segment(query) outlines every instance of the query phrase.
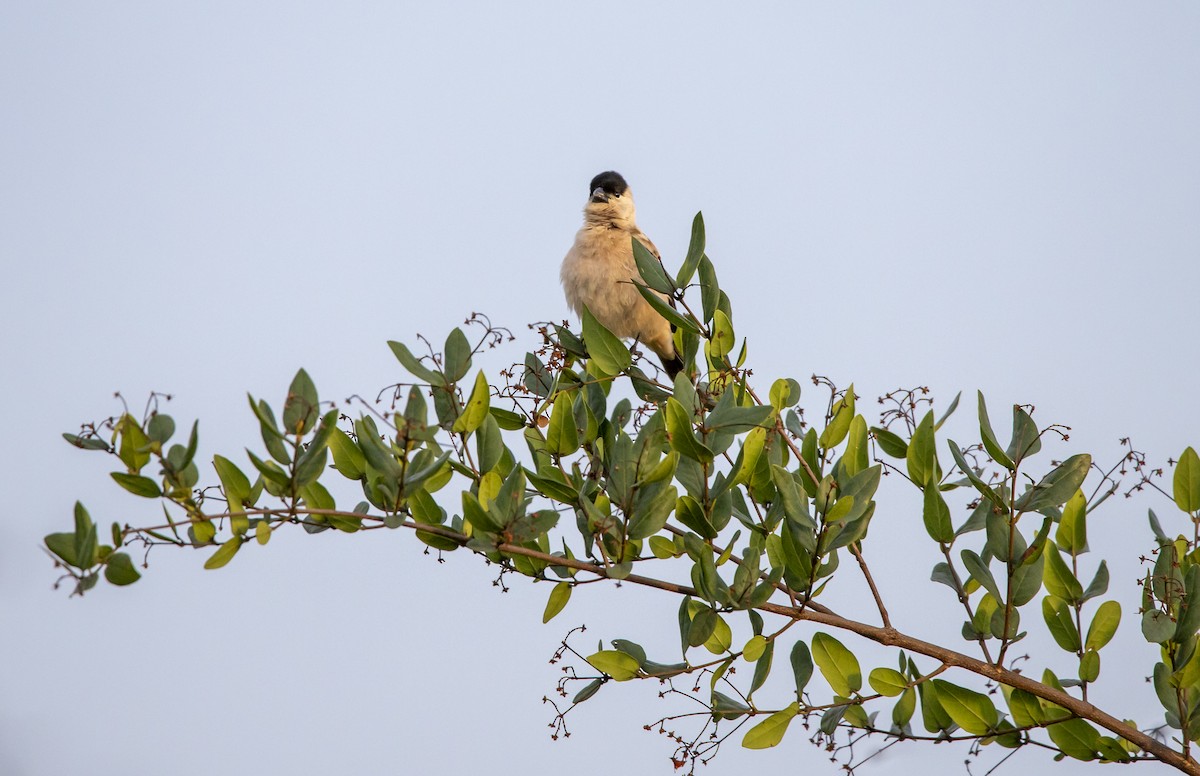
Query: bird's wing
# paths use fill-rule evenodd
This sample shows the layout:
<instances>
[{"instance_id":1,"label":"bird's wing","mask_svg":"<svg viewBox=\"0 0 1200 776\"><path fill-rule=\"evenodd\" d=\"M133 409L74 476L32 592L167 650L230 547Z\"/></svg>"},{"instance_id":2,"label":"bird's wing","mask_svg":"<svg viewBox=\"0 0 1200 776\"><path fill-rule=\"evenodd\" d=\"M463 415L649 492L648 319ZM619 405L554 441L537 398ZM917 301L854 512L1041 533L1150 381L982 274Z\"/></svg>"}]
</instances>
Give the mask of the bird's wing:
<instances>
[{"instance_id":1,"label":"bird's wing","mask_svg":"<svg viewBox=\"0 0 1200 776\"><path fill-rule=\"evenodd\" d=\"M650 239L639 229L635 228L632 234L637 239L657 258L661 261L661 255L659 251Z\"/></svg>"}]
</instances>

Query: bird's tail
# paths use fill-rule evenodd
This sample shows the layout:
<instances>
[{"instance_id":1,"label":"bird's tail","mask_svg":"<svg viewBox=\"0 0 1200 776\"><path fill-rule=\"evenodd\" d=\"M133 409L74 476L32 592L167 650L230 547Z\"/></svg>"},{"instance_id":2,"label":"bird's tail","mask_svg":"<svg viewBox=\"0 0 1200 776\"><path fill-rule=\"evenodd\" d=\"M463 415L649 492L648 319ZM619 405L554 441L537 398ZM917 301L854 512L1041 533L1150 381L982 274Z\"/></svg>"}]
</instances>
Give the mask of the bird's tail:
<instances>
[{"instance_id":1,"label":"bird's tail","mask_svg":"<svg viewBox=\"0 0 1200 776\"><path fill-rule=\"evenodd\" d=\"M670 357L660 357L664 369L671 380L673 382L677 375L684 370L685 366L684 362L677 351Z\"/></svg>"}]
</instances>

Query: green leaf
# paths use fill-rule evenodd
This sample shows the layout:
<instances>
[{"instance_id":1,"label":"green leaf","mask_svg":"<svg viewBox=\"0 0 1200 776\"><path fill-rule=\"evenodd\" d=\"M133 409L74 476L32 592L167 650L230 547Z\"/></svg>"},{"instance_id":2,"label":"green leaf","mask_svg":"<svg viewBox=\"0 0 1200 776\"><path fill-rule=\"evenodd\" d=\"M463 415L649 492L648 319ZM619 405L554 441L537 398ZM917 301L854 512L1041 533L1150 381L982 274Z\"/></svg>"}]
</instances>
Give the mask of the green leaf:
<instances>
[{"instance_id":1,"label":"green leaf","mask_svg":"<svg viewBox=\"0 0 1200 776\"><path fill-rule=\"evenodd\" d=\"M757 427L772 426L771 417L774 410L769 406L740 407L735 402L734 391L730 390L723 393L715 408L704 418L703 425L707 432L719 430L732 433L742 433Z\"/></svg>"},{"instance_id":2,"label":"green leaf","mask_svg":"<svg viewBox=\"0 0 1200 776\"><path fill-rule=\"evenodd\" d=\"M825 515L825 521L830 524L837 523L848 517L854 509L855 503L855 498L851 495L847 495L837 500L833 505L829 507Z\"/></svg>"},{"instance_id":3,"label":"green leaf","mask_svg":"<svg viewBox=\"0 0 1200 776\"><path fill-rule=\"evenodd\" d=\"M1043 551L1035 557L1022 563L1014 570L1011 586L1011 595L1010 604L1018 607L1023 606L1031 601L1041 589L1043 585L1045 556Z\"/></svg>"},{"instance_id":4,"label":"green leaf","mask_svg":"<svg viewBox=\"0 0 1200 776\"><path fill-rule=\"evenodd\" d=\"M175 430L175 424L173 420L170 416L163 414L155 413L150 419L146 432L149 439L162 445L169 441Z\"/></svg>"},{"instance_id":5,"label":"green leaf","mask_svg":"<svg viewBox=\"0 0 1200 776\"><path fill-rule=\"evenodd\" d=\"M722 310L715 310L710 340L710 352L713 357L724 359L734 347L735 341L735 331L729 318Z\"/></svg>"},{"instance_id":6,"label":"green leaf","mask_svg":"<svg viewBox=\"0 0 1200 776\"><path fill-rule=\"evenodd\" d=\"M813 673L814 665L808 646L802 641L797 641L790 652L790 660L794 675L797 697L800 698Z\"/></svg>"},{"instance_id":7,"label":"green leaf","mask_svg":"<svg viewBox=\"0 0 1200 776\"><path fill-rule=\"evenodd\" d=\"M447 451L434 458L432 450L424 449L414 456L404 476L404 487L407 492L426 484L429 489L434 491L442 485L435 485L442 472L446 472L446 481L452 474L452 470L446 465L451 455L451 451Z\"/></svg>"},{"instance_id":8,"label":"green leaf","mask_svg":"<svg viewBox=\"0 0 1200 776\"><path fill-rule=\"evenodd\" d=\"M546 434L546 447L549 452L559 456L570 455L579 449L580 444L577 429L574 418L574 391L560 391L554 400L550 420Z\"/></svg>"},{"instance_id":9,"label":"green leaf","mask_svg":"<svg viewBox=\"0 0 1200 776\"><path fill-rule=\"evenodd\" d=\"M195 546L203 546L212 542L216 533L215 525L210 520L202 520L193 523L190 530L194 539Z\"/></svg>"},{"instance_id":10,"label":"green leaf","mask_svg":"<svg viewBox=\"0 0 1200 776\"><path fill-rule=\"evenodd\" d=\"M1102 560L1092 581L1084 591L1080 599L1081 603L1101 595L1107 592L1109 581L1109 573L1107 569L1106 561Z\"/></svg>"},{"instance_id":11,"label":"green leaf","mask_svg":"<svg viewBox=\"0 0 1200 776\"><path fill-rule=\"evenodd\" d=\"M662 530L677 502L678 494L676 487L669 485L658 489L648 503L643 503L642 494L650 491L640 490L633 515L629 519L627 535L632 541L652 537ZM651 548L657 557L659 551L651 538Z\"/></svg>"},{"instance_id":12,"label":"green leaf","mask_svg":"<svg viewBox=\"0 0 1200 776\"><path fill-rule=\"evenodd\" d=\"M1086 650L1080 657L1079 661L1078 676L1081 681L1086 682L1093 682L1097 680L1100 669L1100 657L1097 651L1091 650Z\"/></svg>"},{"instance_id":13,"label":"green leaf","mask_svg":"<svg viewBox=\"0 0 1200 776\"><path fill-rule=\"evenodd\" d=\"M110 555L106 562L104 574L107 581L118 586L123 586L131 584L137 581L141 575L134 566L129 554L119 552Z\"/></svg>"},{"instance_id":14,"label":"green leaf","mask_svg":"<svg viewBox=\"0 0 1200 776\"><path fill-rule=\"evenodd\" d=\"M954 532L949 508L937 487L927 487L924 492L924 502L923 517L926 531L933 540L945 544L951 544L954 539Z\"/></svg>"},{"instance_id":15,"label":"green leaf","mask_svg":"<svg viewBox=\"0 0 1200 776\"><path fill-rule=\"evenodd\" d=\"M675 514L677 520L685 526L698 534L705 539L715 539L719 532L708 520L704 513L703 508L695 498L687 494L677 497Z\"/></svg>"},{"instance_id":16,"label":"green leaf","mask_svg":"<svg viewBox=\"0 0 1200 776\"><path fill-rule=\"evenodd\" d=\"M236 554L241 547L242 543L241 537L235 536L221 545L214 553L204 564L204 568L210 570L220 568L227 564Z\"/></svg>"},{"instance_id":17,"label":"green leaf","mask_svg":"<svg viewBox=\"0 0 1200 776\"><path fill-rule=\"evenodd\" d=\"M600 324L585 306L582 313L583 327L583 337L592 361L598 369L608 375L618 375L631 365L630 353L621 340Z\"/></svg>"},{"instance_id":18,"label":"green leaf","mask_svg":"<svg viewBox=\"0 0 1200 776\"><path fill-rule=\"evenodd\" d=\"M704 321L711 321L718 304L721 292L713 264L705 254L701 259L698 266L699 274L699 282L702 300L702 316Z\"/></svg>"},{"instance_id":19,"label":"green leaf","mask_svg":"<svg viewBox=\"0 0 1200 776\"><path fill-rule=\"evenodd\" d=\"M986 695L961 687L940 679L934 679L938 701L954 723L965 731L974 735L984 735L995 730L999 720L998 713L990 698Z\"/></svg>"},{"instance_id":20,"label":"green leaf","mask_svg":"<svg viewBox=\"0 0 1200 776\"><path fill-rule=\"evenodd\" d=\"M130 414L125 414L120 418L115 427L120 437L118 456L132 472L138 472L150 461L149 440L136 420Z\"/></svg>"},{"instance_id":21,"label":"green leaf","mask_svg":"<svg viewBox=\"0 0 1200 776\"><path fill-rule=\"evenodd\" d=\"M1125 748L1123 741L1111 736L1100 736L1098 739L1097 752L1100 759L1104 762L1113 762L1128 763L1132 761L1131 752ZM1189 740L1192 736L1189 732Z\"/></svg>"},{"instance_id":22,"label":"green leaf","mask_svg":"<svg viewBox=\"0 0 1200 776\"><path fill-rule=\"evenodd\" d=\"M626 653L618 650L601 650L586 658L587 662L598 670L619 682L632 679L636 676L640 666L637 659Z\"/></svg>"},{"instance_id":23,"label":"green leaf","mask_svg":"<svg viewBox=\"0 0 1200 776\"><path fill-rule=\"evenodd\" d=\"M671 294L674 290L674 286L665 271L659 258L647 248L645 244L635 236L631 236L633 258L640 277L650 288L665 294Z\"/></svg>"},{"instance_id":24,"label":"green leaf","mask_svg":"<svg viewBox=\"0 0 1200 776\"><path fill-rule=\"evenodd\" d=\"M1073 758L1085 761L1095 760L1095 752L1099 744L1100 734L1085 721L1081 719L1072 719L1047 726L1046 730L1052 742L1065 754Z\"/></svg>"},{"instance_id":25,"label":"green leaf","mask_svg":"<svg viewBox=\"0 0 1200 776\"><path fill-rule=\"evenodd\" d=\"M714 655L719 655L729 651L732 645L732 630L724 618L714 612L715 619L712 632L703 643L704 648Z\"/></svg>"},{"instance_id":26,"label":"green leaf","mask_svg":"<svg viewBox=\"0 0 1200 776\"><path fill-rule=\"evenodd\" d=\"M900 695L907 690L909 684L905 676L894 669L879 667L871 671L868 678L869 685L878 693L888 697L894 697Z\"/></svg>"},{"instance_id":27,"label":"green leaf","mask_svg":"<svg viewBox=\"0 0 1200 776\"><path fill-rule=\"evenodd\" d=\"M1075 604L1079 602L1083 592L1081 584L1067 565L1055 545L1051 542L1047 542L1045 550L1046 561L1043 576L1047 591L1071 604Z\"/></svg>"},{"instance_id":28,"label":"green leaf","mask_svg":"<svg viewBox=\"0 0 1200 776\"><path fill-rule=\"evenodd\" d=\"M961 390L955 396L945 411L935 424L935 431L940 430L944 424L952 415L958 407L961 397Z\"/></svg>"},{"instance_id":29,"label":"green leaf","mask_svg":"<svg viewBox=\"0 0 1200 776\"><path fill-rule=\"evenodd\" d=\"M739 701L714 690L712 693L712 709L714 718L728 720L736 719L744 715L752 709Z\"/></svg>"},{"instance_id":30,"label":"green leaf","mask_svg":"<svg viewBox=\"0 0 1200 776\"><path fill-rule=\"evenodd\" d=\"M1185 512L1191 513L1200 510L1200 457L1193 447L1189 446L1181 455L1176 465L1173 480L1173 497L1177 506Z\"/></svg>"},{"instance_id":31,"label":"green leaf","mask_svg":"<svg viewBox=\"0 0 1200 776\"><path fill-rule=\"evenodd\" d=\"M87 450L102 450L106 451L110 450L109 445L102 440L94 437L81 437L75 434L63 433L62 436L67 442L79 448Z\"/></svg>"},{"instance_id":32,"label":"green leaf","mask_svg":"<svg viewBox=\"0 0 1200 776\"><path fill-rule=\"evenodd\" d=\"M75 533L58 532L47 535L44 539L45 546L56 556L69 566L80 567L75 551Z\"/></svg>"},{"instance_id":33,"label":"green leaf","mask_svg":"<svg viewBox=\"0 0 1200 776\"><path fill-rule=\"evenodd\" d=\"M747 642L742 651L744 659L748 662L755 662L761 657L766 648L767 644L767 639L760 634L754 636Z\"/></svg>"},{"instance_id":34,"label":"green leaf","mask_svg":"<svg viewBox=\"0 0 1200 776\"><path fill-rule=\"evenodd\" d=\"M547 623L563 610L571 597L572 587L568 582L559 582L553 588L547 602L543 616L543 623Z\"/></svg>"},{"instance_id":35,"label":"green leaf","mask_svg":"<svg viewBox=\"0 0 1200 776\"><path fill-rule=\"evenodd\" d=\"M672 448L682 455L704 464L711 463L714 457L713 451L697 439L692 429L692 420L687 411L677 399L670 397L667 401L665 409L665 420L668 437Z\"/></svg>"},{"instance_id":36,"label":"green leaf","mask_svg":"<svg viewBox=\"0 0 1200 776\"><path fill-rule=\"evenodd\" d=\"M762 653L755 662L755 670L752 679L748 695L751 695L759 689L765 682L769 675L773 661L774 641L767 641L764 649Z\"/></svg>"},{"instance_id":37,"label":"green leaf","mask_svg":"<svg viewBox=\"0 0 1200 776\"><path fill-rule=\"evenodd\" d=\"M531 485L548 498L567 504L574 505L578 500L579 495L577 490L558 469L548 466L537 473L526 471L527 477Z\"/></svg>"},{"instance_id":38,"label":"green leaf","mask_svg":"<svg viewBox=\"0 0 1200 776\"><path fill-rule=\"evenodd\" d=\"M906 461L907 471L914 484L923 489L931 484L936 484L939 478L934 431L934 416L930 410L919 423L912 436L907 448Z\"/></svg>"},{"instance_id":39,"label":"green leaf","mask_svg":"<svg viewBox=\"0 0 1200 776\"><path fill-rule=\"evenodd\" d=\"M578 704L587 700L595 694L606 680L599 678L590 682L576 694L572 700L572 704Z\"/></svg>"},{"instance_id":40,"label":"green leaf","mask_svg":"<svg viewBox=\"0 0 1200 776\"><path fill-rule=\"evenodd\" d=\"M1166 545L1170 543L1170 539L1166 536L1156 515L1151 508L1148 512L1149 525L1157 543L1161 546Z\"/></svg>"},{"instance_id":41,"label":"green leaf","mask_svg":"<svg viewBox=\"0 0 1200 776\"><path fill-rule=\"evenodd\" d=\"M901 459L907 457L908 445L902 438L889 430L879 427L871 427L871 433L872 433L883 452L891 457Z\"/></svg>"},{"instance_id":42,"label":"green leaf","mask_svg":"<svg viewBox=\"0 0 1200 776\"><path fill-rule=\"evenodd\" d=\"M941 704L935 685L931 682L924 682L917 685L922 713L923 725L928 732L933 733L948 730L954 723Z\"/></svg>"},{"instance_id":43,"label":"green leaf","mask_svg":"<svg viewBox=\"0 0 1200 776\"><path fill-rule=\"evenodd\" d=\"M1000 446L996 438L988 416L985 400L982 392L978 392L978 413L982 440L985 450L995 461L1011 471L1015 468L1012 461Z\"/></svg>"},{"instance_id":44,"label":"green leaf","mask_svg":"<svg viewBox=\"0 0 1200 776\"><path fill-rule=\"evenodd\" d=\"M1183 644L1194 635L1200 627L1200 566L1193 564L1187 566L1185 574L1185 594L1180 602L1179 609L1176 616L1177 624L1174 640Z\"/></svg>"},{"instance_id":45,"label":"green leaf","mask_svg":"<svg viewBox=\"0 0 1200 776\"><path fill-rule=\"evenodd\" d=\"M771 470L772 480L776 487L777 497L783 507L785 515L791 520L802 526L813 527L812 521L808 511L808 499L801 495L800 489L791 473L779 465L771 464Z\"/></svg>"},{"instance_id":46,"label":"green leaf","mask_svg":"<svg viewBox=\"0 0 1200 776\"><path fill-rule=\"evenodd\" d=\"M444 346L443 371L448 382L459 382L469 371L471 364L472 349L463 331L456 327L449 334Z\"/></svg>"},{"instance_id":47,"label":"green leaf","mask_svg":"<svg viewBox=\"0 0 1200 776\"><path fill-rule=\"evenodd\" d=\"M705 643L715 631L718 619L716 612L705 606L692 616L687 633L687 646L699 646Z\"/></svg>"},{"instance_id":48,"label":"green leaf","mask_svg":"<svg viewBox=\"0 0 1200 776\"><path fill-rule=\"evenodd\" d=\"M676 557L680 552L675 546L674 542L670 539L664 536L651 536L649 539L650 548L655 557L661 560Z\"/></svg>"},{"instance_id":49,"label":"green leaf","mask_svg":"<svg viewBox=\"0 0 1200 776\"><path fill-rule=\"evenodd\" d=\"M185 468L191 463L198 448L198 420L194 422L189 435L189 440L180 463L180 468Z\"/></svg>"},{"instance_id":50,"label":"green leaf","mask_svg":"<svg viewBox=\"0 0 1200 776\"><path fill-rule=\"evenodd\" d=\"M356 480L364 479L366 471L366 462L363 452L345 432L335 428L331 432L328 444L334 460L334 466L342 475L349 479Z\"/></svg>"},{"instance_id":51,"label":"green leaf","mask_svg":"<svg viewBox=\"0 0 1200 776\"><path fill-rule=\"evenodd\" d=\"M648 662L644 648L634 642L623 639L615 639L611 642L613 647L635 658L639 666L642 666Z\"/></svg>"},{"instance_id":52,"label":"green leaf","mask_svg":"<svg viewBox=\"0 0 1200 776\"><path fill-rule=\"evenodd\" d=\"M773 747L780 743L792 720L798 713L799 705L794 702L787 707L771 715L748 731L742 742L743 747L749 749L763 749Z\"/></svg>"},{"instance_id":53,"label":"green leaf","mask_svg":"<svg viewBox=\"0 0 1200 776\"><path fill-rule=\"evenodd\" d=\"M87 511L81 503L77 501L74 508L75 530L73 535L74 545L74 554L79 568L89 568L95 564L97 548L97 528Z\"/></svg>"},{"instance_id":54,"label":"green leaf","mask_svg":"<svg viewBox=\"0 0 1200 776\"><path fill-rule=\"evenodd\" d=\"M825 710L822 715L819 723L818 728L822 733L832 739L837 728L848 711L849 706L843 705L837 705Z\"/></svg>"},{"instance_id":55,"label":"green leaf","mask_svg":"<svg viewBox=\"0 0 1200 776\"><path fill-rule=\"evenodd\" d=\"M1063 508L1058 529L1055 536L1055 542L1063 550L1074 557L1087 552L1086 517L1086 499L1081 490L1076 490Z\"/></svg>"},{"instance_id":56,"label":"green leaf","mask_svg":"<svg viewBox=\"0 0 1200 776\"><path fill-rule=\"evenodd\" d=\"M1029 414L1019 406L1013 406L1013 436L1006 453L1015 465L1024 459L1037 453L1041 447L1038 429Z\"/></svg>"},{"instance_id":57,"label":"green leaf","mask_svg":"<svg viewBox=\"0 0 1200 776\"><path fill-rule=\"evenodd\" d=\"M147 477L119 472L112 472L111 476L121 487L136 495L149 498L156 498L162 495L159 485L153 480Z\"/></svg>"},{"instance_id":58,"label":"green leaf","mask_svg":"<svg viewBox=\"0 0 1200 776\"><path fill-rule=\"evenodd\" d=\"M1026 727L1043 724L1047 719L1038 697L1027 691L1014 688L1008 698L1008 704L1014 723L1021 727Z\"/></svg>"},{"instance_id":59,"label":"green leaf","mask_svg":"<svg viewBox=\"0 0 1200 776\"><path fill-rule=\"evenodd\" d=\"M1079 489L1091 467L1092 460L1090 454L1077 454L1069 458L1049 473L1036 485L1017 500L1014 506L1019 511L1036 511L1049 507L1057 507L1063 504Z\"/></svg>"},{"instance_id":60,"label":"green leaf","mask_svg":"<svg viewBox=\"0 0 1200 776\"><path fill-rule=\"evenodd\" d=\"M441 375L424 365L421 360L415 357L404 344L396 341L387 341L389 346L396 357L401 363L412 375L433 386L444 386L444 379Z\"/></svg>"},{"instance_id":61,"label":"green leaf","mask_svg":"<svg viewBox=\"0 0 1200 776\"><path fill-rule=\"evenodd\" d=\"M486 534L496 534L505 527L501 524L496 522L470 491L462 491L462 516L472 528Z\"/></svg>"},{"instance_id":62,"label":"green leaf","mask_svg":"<svg viewBox=\"0 0 1200 776\"><path fill-rule=\"evenodd\" d=\"M251 491L251 484L245 474L230 460L220 455L214 455L213 464L231 507L235 511L240 511L242 505L248 501Z\"/></svg>"},{"instance_id":63,"label":"green leaf","mask_svg":"<svg viewBox=\"0 0 1200 776\"><path fill-rule=\"evenodd\" d=\"M526 421L524 417L518 413L496 407L492 407L488 410L501 429L508 430L518 430L523 429L526 425Z\"/></svg>"},{"instance_id":64,"label":"green leaf","mask_svg":"<svg viewBox=\"0 0 1200 776\"><path fill-rule=\"evenodd\" d=\"M781 378L774 381L769 394L769 402L772 408L778 412L782 412L785 408L793 406L797 403L801 395L801 385L793 378Z\"/></svg>"},{"instance_id":65,"label":"green leaf","mask_svg":"<svg viewBox=\"0 0 1200 776\"><path fill-rule=\"evenodd\" d=\"M472 392L462 413L454 422L452 430L458 433L469 434L478 429L488 415L490 403L490 387L482 369L477 375Z\"/></svg>"},{"instance_id":66,"label":"green leaf","mask_svg":"<svg viewBox=\"0 0 1200 776\"><path fill-rule=\"evenodd\" d=\"M1011 559L1018 562L1028 548L1024 536L1016 525L1010 524L1007 514L990 513L985 520L986 536L985 550L995 559L1003 563L1008 563Z\"/></svg>"},{"instance_id":67,"label":"green leaf","mask_svg":"<svg viewBox=\"0 0 1200 776\"><path fill-rule=\"evenodd\" d=\"M676 284L679 288L685 288L690 282L704 254L705 248L705 229L702 212L697 212L693 220L688 250L685 258L677 275Z\"/></svg>"},{"instance_id":68,"label":"green leaf","mask_svg":"<svg viewBox=\"0 0 1200 776\"><path fill-rule=\"evenodd\" d=\"M965 567L974 579L990 593L996 601L1000 602L1004 600L998 586L985 561L971 549L961 551L960 555Z\"/></svg>"},{"instance_id":69,"label":"green leaf","mask_svg":"<svg viewBox=\"0 0 1200 776\"><path fill-rule=\"evenodd\" d=\"M868 468L869 462L869 454L867 442L868 431L865 419L860 415L855 415L851 422L848 438L844 454L841 460L843 469L846 474L854 475Z\"/></svg>"},{"instance_id":70,"label":"green leaf","mask_svg":"<svg viewBox=\"0 0 1200 776\"><path fill-rule=\"evenodd\" d=\"M1043 617L1051 634L1055 641L1063 650L1074 653L1078 652L1081 648L1080 635L1074 621L1071 608L1066 601L1055 595L1048 595L1042 599Z\"/></svg>"},{"instance_id":71,"label":"green leaf","mask_svg":"<svg viewBox=\"0 0 1200 776\"><path fill-rule=\"evenodd\" d=\"M1099 650L1109 643L1120 623L1121 615L1121 606L1115 599L1103 603L1099 606L1088 629L1085 646L1089 650Z\"/></svg>"},{"instance_id":72,"label":"green leaf","mask_svg":"<svg viewBox=\"0 0 1200 776\"><path fill-rule=\"evenodd\" d=\"M903 693L893 708L892 715L893 722L897 728L902 729L906 727L910 722L915 710L917 695L916 690L912 688L908 688Z\"/></svg>"},{"instance_id":73,"label":"green leaf","mask_svg":"<svg viewBox=\"0 0 1200 776\"><path fill-rule=\"evenodd\" d=\"M966 476L974 487L987 499L999 508L1006 509L1008 504L986 483L977 475L957 445L953 440L948 440L948 446L957 465Z\"/></svg>"},{"instance_id":74,"label":"green leaf","mask_svg":"<svg viewBox=\"0 0 1200 776\"><path fill-rule=\"evenodd\" d=\"M269 541L272 533L269 522L265 520L260 520L255 526L255 536L256 540L259 545L266 545Z\"/></svg>"},{"instance_id":75,"label":"green leaf","mask_svg":"<svg viewBox=\"0 0 1200 776\"><path fill-rule=\"evenodd\" d=\"M656 292L634 281L633 285L647 302L672 325L696 334L702 333L699 327L691 318L681 314L667 302Z\"/></svg>"},{"instance_id":76,"label":"green leaf","mask_svg":"<svg viewBox=\"0 0 1200 776\"><path fill-rule=\"evenodd\" d=\"M1015 639L1020 632L1020 611L1011 606L1007 607L997 607L987 620L987 630L996 638L1010 641Z\"/></svg>"},{"instance_id":77,"label":"green leaf","mask_svg":"<svg viewBox=\"0 0 1200 776\"><path fill-rule=\"evenodd\" d=\"M1141 625L1143 635L1148 642L1161 644L1167 642L1174 635L1176 628L1176 623L1165 613L1157 609L1151 609L1143 612Z\"/></svg>"},{"instance_id":78,"label":"green leaf","mask_svg":"<svg viewBox=\"0 0 1200 776\"><path fill-rule=\"evenodd\" d=\"M861 689L862 683L861 671L856 657L835 638L823 632L817 632L812 638L812 655L818 667L835 694L847 697Z\"/></svg>"},{"instance_id":79,"label":"green leaf","mask_svg":"<svg viewBox=\"0 0 1200 776\"><path fill-rule=\"evenodd\" d=\"M290 476L277 464L273 461L264 461L260 459L248 450L246 452L252 463L264 478L280 488L285 488L290 487L291 483Z\"/></svg>"},{"instance_id":80,"label":"green leaf","mask_svg":"<svg viewBox=\"0 0 1200 776\"><path fill-rule=\"evenodd\" d=\"M852 382L833 408L834 412L830 423L821 433L819 439L820 446L826 450L835 447L843 441L849 431L851 423L855 415L855 403L854 386Z\"/></svg>"},{"instance_id":81,"label":"green leaf","mask_svg":"<svg viewBox=\"0 0 1200 776\"><path fill-rule=\"evenodd\" d=\"M285 433L297 435L309 432L316 424L319 406L317 390L310 377L304 369L299 369L289 388L283 409L282 422Z\"/></svg>"}]
</instances>

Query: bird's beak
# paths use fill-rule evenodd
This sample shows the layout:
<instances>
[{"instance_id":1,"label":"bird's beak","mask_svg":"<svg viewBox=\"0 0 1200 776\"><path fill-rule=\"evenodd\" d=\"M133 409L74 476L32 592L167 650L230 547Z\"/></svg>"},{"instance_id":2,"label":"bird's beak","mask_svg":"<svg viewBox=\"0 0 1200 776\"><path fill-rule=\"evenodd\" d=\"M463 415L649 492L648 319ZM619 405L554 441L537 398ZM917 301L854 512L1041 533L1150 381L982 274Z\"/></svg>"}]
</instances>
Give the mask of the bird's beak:
<instances>
[{"instance_id":1,"label":"bird's beak","mask_svg":"<svg viewBox=\"0 0 1200 776\"><path fill-rule=\"evenodd\" d=\"M591 202L596 203L607 202L609 198L608 195L603 188L598 187L591 193L590 200Z\"/></svg>"}]
</instances>

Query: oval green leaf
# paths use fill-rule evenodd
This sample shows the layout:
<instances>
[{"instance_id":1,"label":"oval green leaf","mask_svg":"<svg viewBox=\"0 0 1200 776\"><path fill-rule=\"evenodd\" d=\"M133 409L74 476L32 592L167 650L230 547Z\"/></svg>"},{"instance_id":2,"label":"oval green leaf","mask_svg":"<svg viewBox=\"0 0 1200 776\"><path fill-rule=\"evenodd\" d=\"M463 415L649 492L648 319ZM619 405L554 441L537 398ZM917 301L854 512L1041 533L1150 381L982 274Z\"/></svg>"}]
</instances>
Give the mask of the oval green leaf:
<instances>
[{"instance_id":1,"label":"oval green leaf","mask_svg":"<svg viewBox=\"0 0 1200 776\"><path fill-rule=\"evenodd\" d=\"M799 706L794 702L787 707L773 714L749 730L743 739L742 746L748 749L762 749L776 746L783 738L793 718L797 715Z\"/></svg>"},{"instance_id":2,"label":"oval green leaf","mask_svg":"<svg viewBox=\"0 0 1200 776\"><path fill-rule=\"evenodd\" d=\"M242 541L241 537L235 536L221 545L205 563L204 568L210 570L220 568L227 564L236 554L242 545Z\"/></svg>"},{"instance_id":3,"label":"oval green leaf","mask_svg":"<svg viewBox=\"0 0 1200 776\"><path fill-rule=\"evenodd\" d=\"M586 658L588 663L598 670L617 681L626 681L634 678L637 674L639 667L637 659L626 653L618 650L602 650Z\"/></svg>"},{"instance_id":4,"label":"oval green leaf","mask_svg":"<svg viewBox=\"0 0 1200 776\"><path fill-rule=\"evenodd\" d=\"M817 632L812 639L812 654L817 666L828 683L836 694L848 698L862 687L861 669L855 656L835 638L823 632Z\"/></svg>"},{"instance_id":5,"label":"oval green leaf","mask_svg":"<svg viewBox=\"0 0 1200 776\"><path fill-rule=\"evenodd\" d=\"M559 582L554 587L551 592L546 605L543 616L543 623L547 623L563 610L571 596L572 590L572 586L566 582Z\"/></svg>"},{"instance_id":6,"label":"oval green leaf","mask_svg":"<svg viewBox=\"0 0 1200 776\"><path fill-rule=\"evenodd\" d=\"M110 475L121 487L136 495L149 498L156 498L162 495L159 485L153 480L144 476L118 472L114 472Z\"/></svg>"},{"instance_id":7,"label":"oval green leaf","mask_svg":"<svg viewBox=\"0 0 1200 776\"><path fill-rule=\"evenodd\" d=\"M894 669L881 667L871 670L868 679L870 685L877 693L889 697L894 697L902 694L908 687L908 682L902 674Z\"/></svg>"}]
</instances>

